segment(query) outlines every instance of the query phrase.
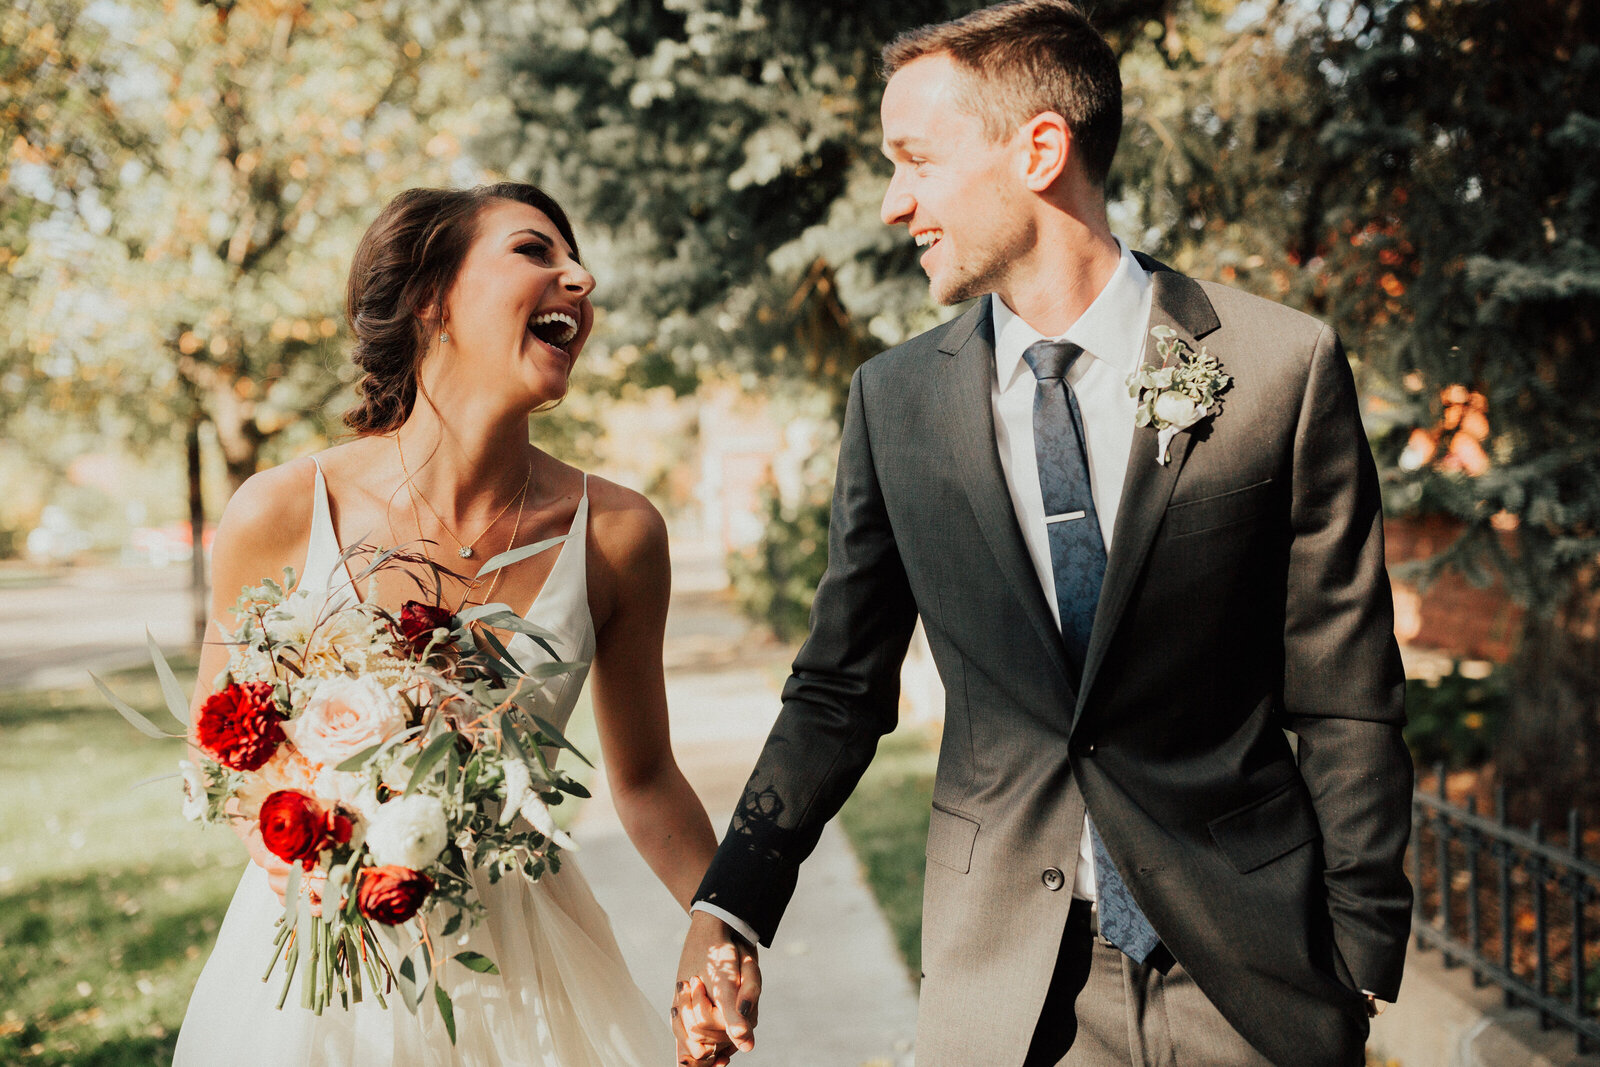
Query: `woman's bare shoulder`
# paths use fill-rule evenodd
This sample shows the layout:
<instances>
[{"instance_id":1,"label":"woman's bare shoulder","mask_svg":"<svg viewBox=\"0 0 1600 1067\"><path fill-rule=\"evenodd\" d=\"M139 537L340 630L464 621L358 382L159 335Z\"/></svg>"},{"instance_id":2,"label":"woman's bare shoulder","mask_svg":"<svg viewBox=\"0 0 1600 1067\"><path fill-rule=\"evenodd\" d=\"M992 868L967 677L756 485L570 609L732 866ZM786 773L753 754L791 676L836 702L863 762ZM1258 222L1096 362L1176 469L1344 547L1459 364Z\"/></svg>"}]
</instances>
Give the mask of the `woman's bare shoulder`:
<instances>
[{"instance_id":1,"label":"woman's bare shoulder","mask_svg":"<svg viewBox=\"0 0 1600 1067\"><path fill-rule=\"evenodd\" d=\"M590 526L595 544L608 561L621 570L665 561L667 553L667 527L659 510L640 492L592 474L588 476L590 501Z\"/></svg>"},{"instance_id":2,"label":"woman's bare shoulder","mask_svg":"<svg viewBox=\"0 0 1600 1067\"><path fill-rule=\"evenodd\" d=\"M313 516L316 464L309 458L301 458L255 474L245 481L230 498L219 524L213 550L213 569L218 589L225 584L255 584L265 577L276 577L283 567L301 567Z\"/></svg>"}]
</instances>

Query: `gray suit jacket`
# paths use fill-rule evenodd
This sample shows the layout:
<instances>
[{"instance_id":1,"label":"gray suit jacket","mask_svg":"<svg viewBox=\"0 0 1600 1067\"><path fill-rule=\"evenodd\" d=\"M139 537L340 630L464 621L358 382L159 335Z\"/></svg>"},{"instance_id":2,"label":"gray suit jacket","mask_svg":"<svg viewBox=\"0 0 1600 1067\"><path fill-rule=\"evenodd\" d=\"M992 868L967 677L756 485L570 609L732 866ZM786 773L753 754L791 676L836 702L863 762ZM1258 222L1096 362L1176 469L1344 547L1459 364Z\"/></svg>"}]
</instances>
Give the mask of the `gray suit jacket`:
<instances>
[{"instance_id":1,"label":"gray suit jacket","mask_svg":"<svg viewBox=\"0 0 1600 1067\"><path fill-rule=\"evenodd\" d=\"M1392 1000L1398 989L1409 928L1410 887L1403 872L1413 768L1402 740L1403 681L1384 566L1378 481L1360 423L1352 375L1336 334L1313 318L1235 290L1189 279L1145 260L1155 272L1152 319L1207 347L1234 380L1219 415L1176 437L1168 464L1157 464L1155 431L1137 431L1083 676L1072 668L1023 542L996 451L990 396L994 346L987 303L864 364L851 385L831 519L828 565L777 721L699 896L745 918L770 943L802 862L896 721L899 666L919 614L948 695L927 850L918 1064L1021 1064L1044 1001L1070 906L1070 887L1086 805L1127 883L1166 945L1229 1021L1274 1063L1305 1065L1360 1063L1367 1027L1360 988Z\"/></svg>"}]
</instances>

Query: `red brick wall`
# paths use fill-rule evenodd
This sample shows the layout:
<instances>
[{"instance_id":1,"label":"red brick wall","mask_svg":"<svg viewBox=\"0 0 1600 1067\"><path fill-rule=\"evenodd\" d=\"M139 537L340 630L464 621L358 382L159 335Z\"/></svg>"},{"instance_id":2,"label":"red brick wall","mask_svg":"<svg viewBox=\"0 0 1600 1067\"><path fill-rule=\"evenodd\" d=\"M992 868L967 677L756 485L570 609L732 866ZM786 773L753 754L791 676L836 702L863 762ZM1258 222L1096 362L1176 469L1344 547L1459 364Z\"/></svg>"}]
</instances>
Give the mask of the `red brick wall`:
<instances>
[{"instance_id":1,"label":"red brick wall","mask_svg":"<svg viewBox=\"0 0 1600 1067\"><path fill-rule=\"evenodd\" d=\"M1459 533L1461 523L1445 516L1389 518L1385 521L1386 555L1395 596L1397 637L1403 644L1439 650L1456 658L1489 660L1503 663L1513 654L1523 612L1512 602L1498 582L1482 589L1474 586L1453 570L1444 572L1427 585L1426 592L1419 592L1416 585L1393 579L1392 573L1399 563L1428 558L1448 546Z\"/></svg>"}]
</instances>

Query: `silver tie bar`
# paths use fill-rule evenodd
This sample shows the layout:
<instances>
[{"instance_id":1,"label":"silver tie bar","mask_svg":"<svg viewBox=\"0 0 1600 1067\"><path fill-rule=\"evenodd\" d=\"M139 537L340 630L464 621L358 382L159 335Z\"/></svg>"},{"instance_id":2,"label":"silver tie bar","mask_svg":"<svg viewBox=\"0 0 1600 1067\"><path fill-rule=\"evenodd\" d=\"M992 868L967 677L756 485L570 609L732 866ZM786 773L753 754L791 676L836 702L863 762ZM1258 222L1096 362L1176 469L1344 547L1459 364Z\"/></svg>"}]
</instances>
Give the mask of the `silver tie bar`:
<instances>
[{"instance_id":1,"label":"silver tie bar","mask_svg":"<svg viewBox=\"0 0 1600 1067\"><path fill-rule=\"evenodd\" d=\"M1087 512L1083 510L1080 510L1071 512L1058 514L1044 517L1047 525L1084 518Z\"/></svg>"}]
</instances>

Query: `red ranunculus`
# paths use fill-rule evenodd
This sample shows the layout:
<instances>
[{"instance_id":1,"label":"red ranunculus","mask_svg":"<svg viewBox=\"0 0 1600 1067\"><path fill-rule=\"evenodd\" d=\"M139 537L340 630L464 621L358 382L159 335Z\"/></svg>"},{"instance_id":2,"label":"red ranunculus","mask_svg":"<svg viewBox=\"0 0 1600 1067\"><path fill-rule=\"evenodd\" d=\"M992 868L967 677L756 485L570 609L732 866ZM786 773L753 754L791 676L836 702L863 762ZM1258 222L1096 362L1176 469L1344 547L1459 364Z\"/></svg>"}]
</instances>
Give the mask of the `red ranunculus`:
<instances>
[{"instance_id":1,"label":"red ranunculus","mask_svg":"<svg viewBox=\"0 0 1600 1067\"><path fill-rule=\"evenodd\" d=\"M329 843L343 845L350 841L353 831L353 821L336 808L328 811L326 816L325 835Z\"/></svg>"},{"instance_id":2,"label":"red ranunculus","mask_svg":"<svg viewBox=\"0 0 1600 1067\"><path fill-rule=\"evenodd\" d=\"M357 899L358 911L369 919L391 925L404 922L415 914L433 887L432 879L419 871L395 865L366 868L362 873Z\"/></svg>"},{"instance_id":3,"label":"red ranunculus","mask_svg":"<svg viewBox=\"0 0 1600 1067\"><path fill-rule=\"evenodd\" d=\"M435 630L442 627L447 629L451 628L453 616L448 609L415 601L407 601L402 608L399 620L400 629L413 655L421 655L429 643Z\"/></svg>"},{"instance_id":4,"label":"red ranunculus","mask_svg":"<svg viewBox=\"0 0 1600 1067\"><path fill-rule=\"evenodd\" d=\"M314 858L327 842L328 817L312 798L293 790L279 790L268 796L260 810L259 822L263 843L275 855L288 862L301 861Z\"/></svg>"},{"instance_id":5,"label":"red ranunculus","mask_svg":"<svg viewBox=\"0 0 1600 1067\"><path fill-rule=\"evenodd\" d=\"M265 764L286 739L281 727L282 719L273 697L273 686L265 682L238 683L234 682L207 698L200 709L195 726L198 743L221 763L234 770L253 771Z\"/></svg>"}]
</instances>

